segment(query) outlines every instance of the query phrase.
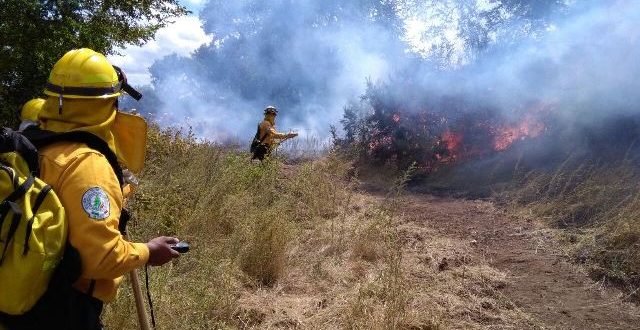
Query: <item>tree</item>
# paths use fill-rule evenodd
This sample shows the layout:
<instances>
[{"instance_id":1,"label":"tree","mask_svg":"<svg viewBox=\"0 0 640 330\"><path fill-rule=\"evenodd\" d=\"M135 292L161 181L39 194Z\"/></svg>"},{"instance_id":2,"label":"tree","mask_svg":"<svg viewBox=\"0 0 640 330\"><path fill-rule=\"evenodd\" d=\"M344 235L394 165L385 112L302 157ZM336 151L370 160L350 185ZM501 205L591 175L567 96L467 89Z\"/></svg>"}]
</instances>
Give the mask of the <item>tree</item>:
<instances>
[{"instance_id":1,"label":"tree","mask_svg":"<svg viewBox=\"0 0 640 330\"><path fill-rule=\"evenodd\" d=\"M349 65L363 54L380 54L389 58L402 57L404 47L399 37L400 25L391 2L375 0L339 0L311 1L275 0L266 2L259 0L241 0L235 1L209 0L200 13L204 31L214 36L214 42L203 46L187 59L169 56L156 62L150 70L155 92L161 95L171 95L171 107L181 109L181 115L209 114L213 111L222 118L234 111L257 111L271 103L288 112L282 125L295 125L321 113L329 113L335 105L335 95L344 93L336 90L336 86L348 79ZM253 123L244 127L235 127L237 131L253 132ZM358 80L366 78L363 73Z\"/></svg>"},{"instance_id":2,"label":"tree","mask_svg":"<svg viewBox=\"0 0 640 330\"><path fill-rule=\"evenodd\" d=\"M400 14L403 18L424 23L425 28L421 31L419 36L413 35L413 51L441 67L457 67L467 65L475 61L487 49L498 44L507 46L524 38L532 37L539 34L547 28L551 19L564 13L568 6L566 0L539 0L535 1L519 0L484 1L472 0L446 1L433 1L399 0L402 4Z\"/></svg>"},{"instance_id":3,"label":"tree","mask_svg":"<svg viewBox=\"0 0 640 330\"><path fill-rule=\"evenodd\" d=\"M175 0L136 0L124 1L102 0L0 0L0 79L0 119L3 125L10 125L16 122L15 114L24 102L41 94L52 66L64 53L71 49L85 47L91 48L104 54L112 54L114 50L127 44L140 45L153 38L156 31L170 22L171 18L186 14L187 10Z\"/></svg>"}]
</instances>

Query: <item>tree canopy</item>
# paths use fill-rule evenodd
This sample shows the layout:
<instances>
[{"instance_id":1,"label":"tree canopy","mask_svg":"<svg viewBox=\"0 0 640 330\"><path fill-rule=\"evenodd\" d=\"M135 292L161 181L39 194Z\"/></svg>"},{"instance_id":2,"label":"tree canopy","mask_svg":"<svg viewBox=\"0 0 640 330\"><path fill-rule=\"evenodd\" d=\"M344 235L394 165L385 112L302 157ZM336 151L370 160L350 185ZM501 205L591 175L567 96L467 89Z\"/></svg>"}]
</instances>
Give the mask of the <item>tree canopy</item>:
<instances>
[{"instance_id":1,"label":"tree canopy","mask_svg":"<svg viewBox=\"0 0 640 330\"><path fill-rule=\"evenodd\" d=\"M88 47L104 54L110 54L120 47L129 44L140 45L153 38L155 32L175 17L186 14L187 10L175 0L133 0L125 1L103 0L0 0L0 69L0 118L5 126L16 121L15 114L26 101L40 95L53 64L67 51L75 48Z\"/></svg>"}]
</instances>

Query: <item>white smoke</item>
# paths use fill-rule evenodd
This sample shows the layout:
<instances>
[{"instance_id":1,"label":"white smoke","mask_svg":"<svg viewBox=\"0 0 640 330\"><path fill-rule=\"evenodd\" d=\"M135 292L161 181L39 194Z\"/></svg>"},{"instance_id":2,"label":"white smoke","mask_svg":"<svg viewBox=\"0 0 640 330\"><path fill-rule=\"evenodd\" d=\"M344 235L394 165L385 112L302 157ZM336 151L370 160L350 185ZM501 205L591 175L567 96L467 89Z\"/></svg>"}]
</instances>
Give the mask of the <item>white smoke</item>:
<instances>
[{"instance_id":1,"label":"white smoke","mask_svg":"<svg viewBox=\"0 0 640 330\"><path fill-rule=\"evenodd\" d=\"M171 56L156 62L150 71L154 79L153 90L160 100L154 111L166 124L191 125L200 136L220 140L235 138L247 140L252 136L265 106L273 104L280 108L279 129L296 129L304 135L328 136L329 126L338 124L344 106L359 97L366 87L366 80L381 81L400 75L412 75L414 80L422 81L422 89L436 95L461 94L509 111L529 102L542 101L553 103L570 117L577 118L576 113L603 114L638 110L640 59L640 1L587 2L545 1L560 8L556 10L523 12L529 6L542 6L528 1L502 1L472 0L452 2L406 0L380 2L392 9L396 25L387 23L383 12L363 0L343 4L339 1L243 0L230 2L211 0L203 8L201 14L205 32L213 37L213 42L196 50L190 57ZM395 94L407 93L403 86L396 86Z\"/></svg>"}]
</instances>

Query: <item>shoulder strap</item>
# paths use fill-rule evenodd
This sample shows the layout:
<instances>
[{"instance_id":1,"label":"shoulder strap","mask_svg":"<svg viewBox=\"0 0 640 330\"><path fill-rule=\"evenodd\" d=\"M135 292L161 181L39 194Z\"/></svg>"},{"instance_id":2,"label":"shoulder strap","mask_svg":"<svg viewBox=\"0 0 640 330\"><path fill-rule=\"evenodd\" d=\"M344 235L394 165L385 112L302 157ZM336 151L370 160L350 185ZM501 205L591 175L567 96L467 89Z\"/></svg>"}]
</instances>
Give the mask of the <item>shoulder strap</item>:
<instances>
[{"instance_id":1,"label":"shoulder strap","mask_svg":"<svg viewBox=\"0 0 640 330\"><path fill-rule=\"evenodd\" d=\"M73 142L84 143L90 148L96 150L106 157L118 179L121 186L124 186L124 178L122 169L118 162L117 157L113 151L109 148L107 143L97 136L91 133L83 131L74 131L62 133L58 133L50 131L35 128L31 128L22 132L35 147L39 149L57 142Z\"/></svg>"},{"instance_id":2,"label":"shoulder strap","mask_svg":"<svg viewBox=\"0 0 640 330\"><path fill-rule=\"evenodd\" d=\"M269 132L269 131L267 130L259 140L261 144L268 134ZM258 135L260 131L260 128L261 124L262 123L258 124L258 130L256 135Z\"/></svg>"},{"instance_id":3,"label":"shoulder strap","mask_svg":"<svg viewBox=\"0 0 640 330\"><path fill-rule=\"evenodd\" d=\"M36 147L22 134L5 127L0 135L0 153L16 151L26 162L31 172L35 173L39 173L38 156Z\"/></svg>"}]
</instances>

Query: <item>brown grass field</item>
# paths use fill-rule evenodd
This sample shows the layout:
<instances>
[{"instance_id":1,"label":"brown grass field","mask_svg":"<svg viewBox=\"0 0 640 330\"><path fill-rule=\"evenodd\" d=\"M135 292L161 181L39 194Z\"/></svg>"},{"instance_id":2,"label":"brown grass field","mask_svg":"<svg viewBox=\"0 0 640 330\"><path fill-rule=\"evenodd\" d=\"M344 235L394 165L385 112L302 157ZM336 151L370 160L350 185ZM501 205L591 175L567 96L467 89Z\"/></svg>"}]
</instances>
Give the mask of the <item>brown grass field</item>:
<instances>
[{"instance_id":1,"label":"brown grass field","mask_svg":"<svg viewBox=\"0 0 640 330\"><path fill-rule=\"evenodd\" d=\"M559 212L549 210L549 200L527 199L527 194L540 195L535 182L547 182L549 187L558 180L528 177L522 190L513 190L510 196L512 211L497 210L491 202L438 199L434 197L404 194L404 187L410 172L391 182L388 189L372 191L360 181L350 162L332 154L313 160L298 160L294 166L277 159L261 164L250 162L248 154L197 141L176 131L154 129L150 132L147 167L141 176L142 183L129 205L135 215L129 229L134 239L143 241L157 235L174 235L191 244L191 251L167 266L149 268L150 286L158 329L523 329L572 328L581 317L579 301L597 305L605 300L616 304L596 316L592 322L630 324L639 320L636 307L626 305L616 292L600 292L592 296L586 276L567 279L568 286L584 279L585 283L562 294L576 301L574 308L563 300L556 305L529 297L536 289L522 281L529 276L540 275L540 281L557 282L561 274L536 274L537 267L567 244L548 243L555 248L542 251L533 245L540 240L539 235L517 235L526 217L511 221L508 215L528 207L537 214L555 218ZM102 317L108 329L136 329L137 323L131 288L124 282L116 302L108 305ZM588 237L600 239L596 231L611 228L606 236L623 245L635 229L623 226L617 221L607 222L608 227L594 227L574 245L590 250ZM522 262L511 261L512 244L531 258L532 266L518 273ZM615 217L631 219L635 214L631 206L637 199L634 195ZM575 315L567 319L562 307Z\"/></svg>"}]
</instances>

